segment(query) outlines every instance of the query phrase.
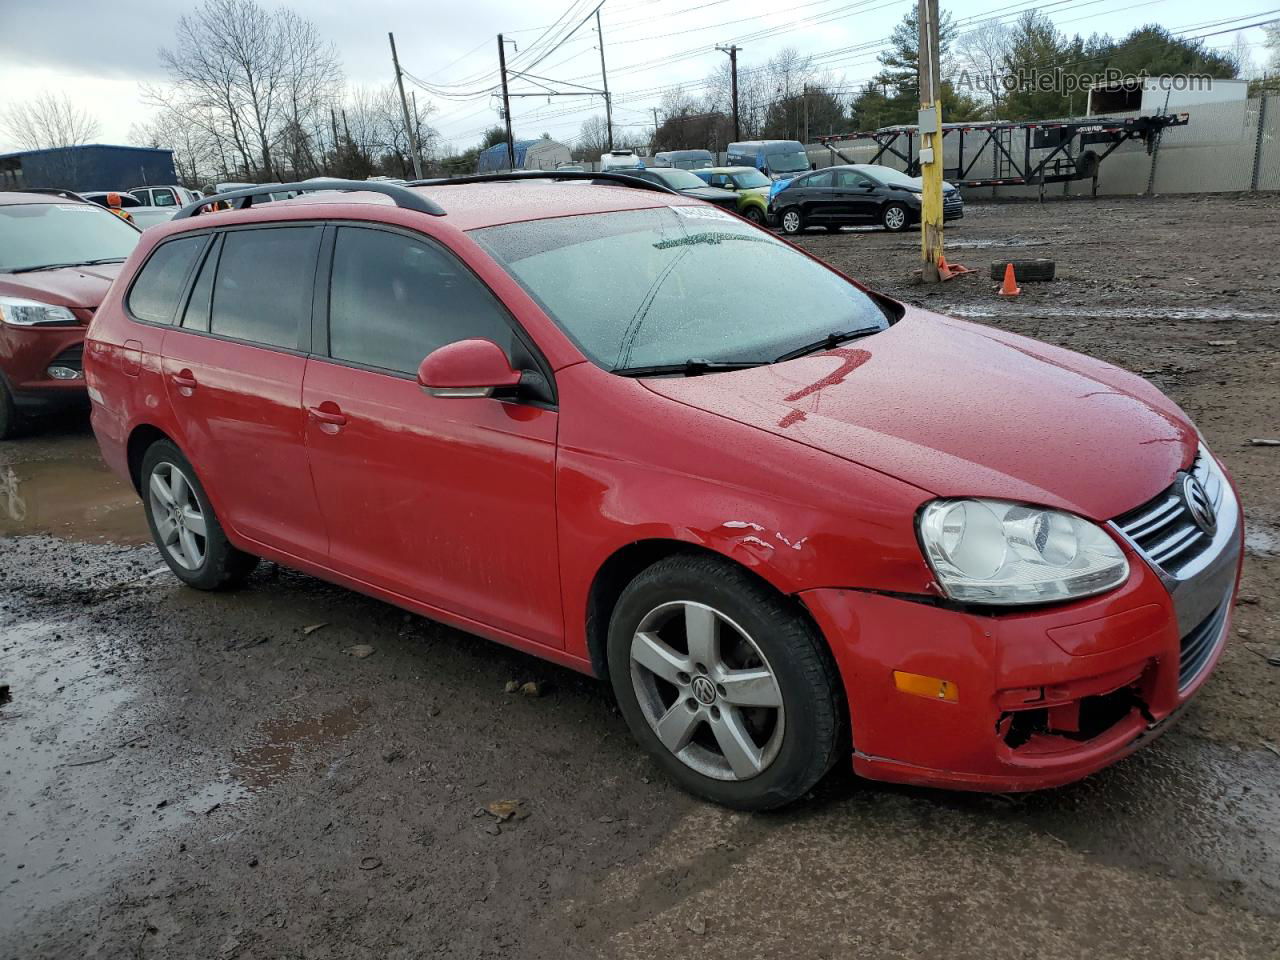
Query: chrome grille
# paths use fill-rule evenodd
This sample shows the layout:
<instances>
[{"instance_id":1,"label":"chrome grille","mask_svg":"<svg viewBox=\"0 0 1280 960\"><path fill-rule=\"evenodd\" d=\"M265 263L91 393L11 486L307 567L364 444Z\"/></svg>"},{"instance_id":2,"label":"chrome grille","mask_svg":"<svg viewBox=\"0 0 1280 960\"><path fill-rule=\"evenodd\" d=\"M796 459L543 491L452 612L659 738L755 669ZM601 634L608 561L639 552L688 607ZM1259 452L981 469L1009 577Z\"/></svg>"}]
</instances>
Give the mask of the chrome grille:
<instances>
[{"instance_id":1,"label":"chrome grille","mask_svg":"<svg viewBox=\"0 0 1280 960\"><path fill-rule=\"evenodd\" d=\"M1211 658L1221 641L1230 602L1229 597L1201 623L1185 635L1181 641L1179 665L1179 690L1185 689L1194 681Z\"/></svg>"},{"instance_id":2,"label":"chrome grille","mask_svg":"<svg viewBox=\"0 0 1280 960\"><path fill-rule=\"evenodd\" d=\"M1212 532L1205 532L1196 522L1182 495L1181 479L1153 500L1115 519L1114 524L1153 564L1174 575L1197 558L1213 544ZM1222 503L1225 487L1225 480L1210 458L1201 452L1190 472L1200 482L1216 514Z\"/></svg>"}]
</instances>

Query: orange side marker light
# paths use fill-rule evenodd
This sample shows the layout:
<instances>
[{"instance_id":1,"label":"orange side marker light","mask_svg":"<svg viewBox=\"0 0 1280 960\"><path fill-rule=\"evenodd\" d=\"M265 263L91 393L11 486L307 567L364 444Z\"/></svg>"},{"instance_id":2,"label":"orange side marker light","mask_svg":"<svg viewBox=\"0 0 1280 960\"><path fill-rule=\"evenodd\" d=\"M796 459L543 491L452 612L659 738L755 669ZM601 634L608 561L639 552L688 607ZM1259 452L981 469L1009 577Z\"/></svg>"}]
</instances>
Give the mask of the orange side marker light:
<instances>
[{"instance_id":1,"label":"orange side marker light","mask_svg":"<svg viewBox=\"0 0 1280 960\"><path fill-rule=\"evenodd\" d=\"M894 671L895 687L902 692L931 699L952 702L958 702L958 689L955 683L938 678L900 671Z\"/></svg>"}]
</instances>

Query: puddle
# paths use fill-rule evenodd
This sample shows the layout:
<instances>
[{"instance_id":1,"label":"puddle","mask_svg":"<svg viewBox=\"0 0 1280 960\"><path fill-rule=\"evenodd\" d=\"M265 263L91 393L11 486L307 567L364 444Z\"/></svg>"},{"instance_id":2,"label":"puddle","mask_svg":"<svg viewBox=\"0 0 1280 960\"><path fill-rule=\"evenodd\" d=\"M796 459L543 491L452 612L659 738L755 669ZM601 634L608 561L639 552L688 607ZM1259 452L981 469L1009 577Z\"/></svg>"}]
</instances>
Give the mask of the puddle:
<instances>
[{"instance_id":1,"label":"puddle","mask_svg":"<svg viewBox=\"0 0 1280 960\"><path fill-rule=\"evenodd\" d=\"M1054 316L1096 319L1195 321L1268 320L1280 319L1280 313L1268 312L1252 312L1212 308L1134 308L1078 307L1056 305L1051 308ZM998 306L974 305L950 305L945 309L952 315L977 319L1016 316L1043 317L1047 308L1044 304L1021 304L1005 303Z\"/></svg>"},{"instance_id":2,"label":"puddle","mask_svg":"<svg viewBox=\"0 0 1280 960\"><path fill-rule=\"evenodd\" d=\"M124 862L143 854L151 841L250 795L242 784L226 779L192 787L182 783L180 773L154 753L137 704L140 692L96 654L93 639L65 640L66 627L58 622L0 622L0 680L10 685L9 698L0 709L0 929L13 929L20 917L84 897L105 885Z\"/></svg>"},{"instance_id":3,"label":"puddle","mask_svg":"<svg viewBox=\"0 0 1280 960\"><path fill-rule=\"evenodd\" d=\"M10 444L0 459L0 537L33 534L47 534L76 541L139 544L150 539L141 504L133 488L109 471L99 457L95 441L87 437L59 438L53 455L47 454L48 445L39 442Z\"/></svg>"},{"instance_id":4,"label":"puddle","mask_svg":"<svg viewBox=\"0 0 1280 960\"><path fill-rule=\"evenodd\" d=\"M1272 556L1280 554L1280 536L1273 527L1246 520L1245 533L1245 547L1247 552L1262 556Z\"/></svg>"},{"instance_id":5,"label":"puddle","mask_svg":"<svg viewBox=\"0 0 1280 960\"><path fill-rule=\"evenodd\" d=\"M258 736L247 746L237 749L229 774L249 788L264 788L279 782L300 763L302 754L310 749L339 742L355 731L361 723L361 716L371 705L367 699L357 698L347 705L321 714L303 717L280 717L269 719L260 726Z\"/></svg>"}]
</instances>

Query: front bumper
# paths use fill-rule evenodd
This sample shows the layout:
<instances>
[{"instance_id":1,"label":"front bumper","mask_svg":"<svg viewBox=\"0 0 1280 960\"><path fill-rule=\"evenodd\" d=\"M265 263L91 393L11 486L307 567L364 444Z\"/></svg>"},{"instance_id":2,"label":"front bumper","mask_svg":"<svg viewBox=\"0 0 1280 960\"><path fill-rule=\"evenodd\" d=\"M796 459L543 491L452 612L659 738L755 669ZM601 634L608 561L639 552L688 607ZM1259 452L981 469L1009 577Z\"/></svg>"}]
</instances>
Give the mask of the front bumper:
<instances>
[{"instance_id":1,"label":"front bumper","mask_svg":"<svg viewBox=\"0 0 1280 960\"><path fill-rule=\"evenodd\" d=\"M16 407L21 411L33 413L87 405L86 385L83 376L83 342L86 328L81 326L19 327L0 323L0 374L11 393ZM57 379L47 371L54 365L80 372L80 377L73 379Z\"/></svg>"},{"instance_id":2,"label":"front bumper","mask_svg":"<svg viewBox=\"0 0 1280 960\"><path fill-rule=\"evenodd\" d=\"M1186 607L1153 567L1127 545L1132 573L1127 584L1110 594L1047 609L990 615L949 606L853 590L819 589L800 594L835 654L849 702L855 772L867 778L919 785L1002 792L1032 790L1070 783L1116 762L1160 735L1211 674L1229 632L1243 549L1243 526L1232 490L1233 508L1197 587L1200 596L1214 596L1213 609L1198 625L1179 626ZM956 700L931 699L896 689L895 670L948 681ZM1180 654L1208 630L1210 647L1193 677L1180 679Z\"/></svg>"}]
</instances>

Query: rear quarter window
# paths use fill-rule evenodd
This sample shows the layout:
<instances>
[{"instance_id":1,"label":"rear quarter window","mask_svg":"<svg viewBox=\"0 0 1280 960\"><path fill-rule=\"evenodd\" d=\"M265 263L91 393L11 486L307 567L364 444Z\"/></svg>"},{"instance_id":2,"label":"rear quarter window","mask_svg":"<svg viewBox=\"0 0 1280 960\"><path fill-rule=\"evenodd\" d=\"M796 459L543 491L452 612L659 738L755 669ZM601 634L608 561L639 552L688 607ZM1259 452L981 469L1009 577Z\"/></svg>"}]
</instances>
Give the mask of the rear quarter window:
<instances>
[{"instance_id":1,"label":"rear quarter window","mask_svg":"<svg viewBox=\"0 0 1280 960\"><path fill-rule=\"evenodd\" d=\"M167 324L172 322L188 277L208 239L205 234L169 240L159 245L151 255L133 283L128 296L128 310L138 319L153 323Z\"/></svg>"}]
</instances>

